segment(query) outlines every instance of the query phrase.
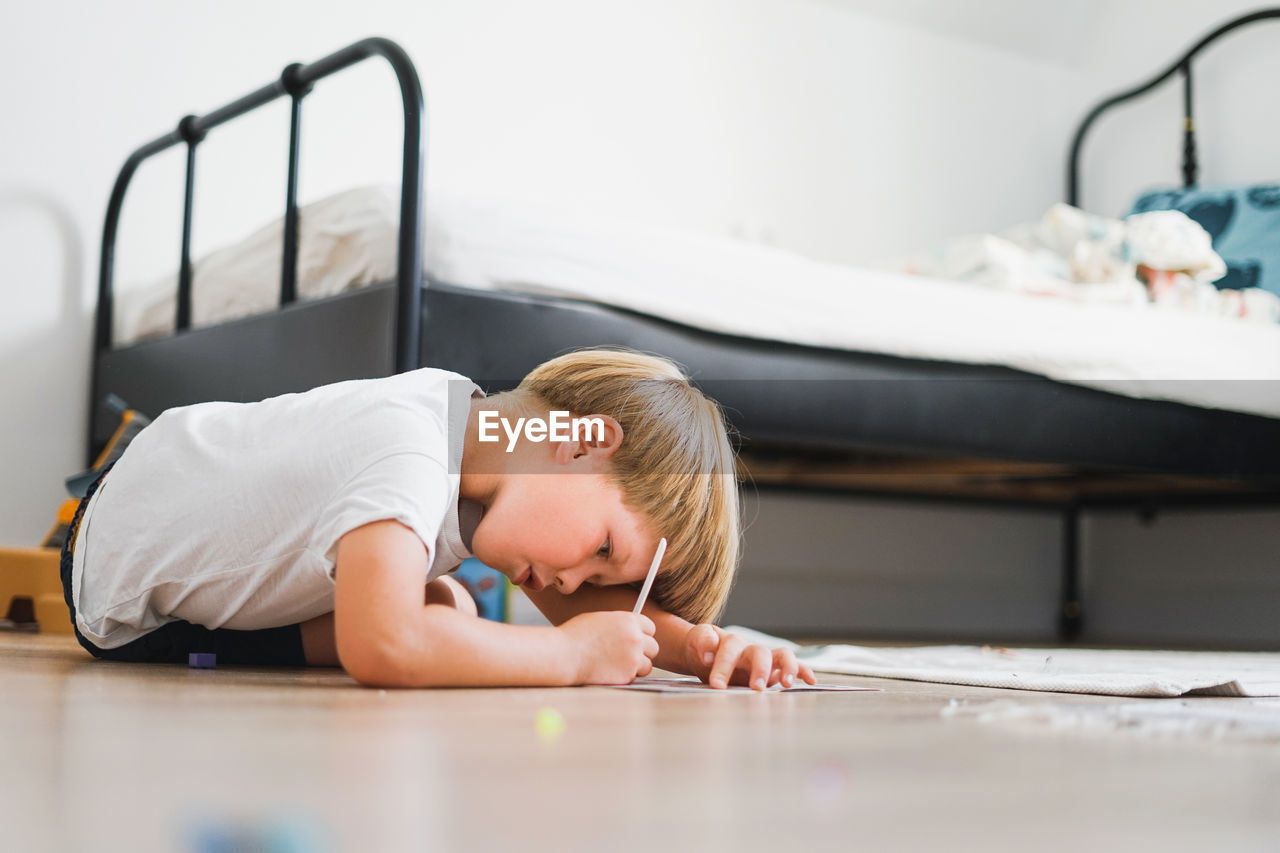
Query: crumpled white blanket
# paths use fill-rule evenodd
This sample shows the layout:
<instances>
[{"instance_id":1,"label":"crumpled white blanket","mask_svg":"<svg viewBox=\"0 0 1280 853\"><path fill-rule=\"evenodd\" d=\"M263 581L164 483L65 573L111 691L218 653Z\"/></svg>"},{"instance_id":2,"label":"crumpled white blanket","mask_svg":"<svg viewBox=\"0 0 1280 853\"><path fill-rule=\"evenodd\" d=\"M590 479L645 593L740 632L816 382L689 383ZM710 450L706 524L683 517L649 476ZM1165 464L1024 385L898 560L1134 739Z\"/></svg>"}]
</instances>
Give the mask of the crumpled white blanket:
<instances>
[{"instance_id":1,"label":"crumpled white blanket","mask_svg":"<svg viewBox=\"0 0 1280 853\"><path fill-rule=\"evenodd\" d=\"M302 301L319 299L395 276L398 215L398 189L379 188L348 190L301 207L299 211L299 247L297 263L297 296ZM200 327L272 310L279 302L283 220L278 218L241 240L193 261L192 273L192 327ZM172 333L175 326L177 272L147 283L124 288L115 301L113 340L122 345Z\"/></svg>"},{"instance_id":2,"label":"crumpled white blanket","mask_svg":"<svg viewBox=\"0 0 1280 853\"><path fill-rule=\"evenodd\" d=\"M1280 322L1280 297L1260 288L1218 290L1212 283L1226 272L1225 262L1213 249L1209 233L1179 210L1160 210L1131 215L1122 220L1108 219L1060 203L1052 205L1040 220L1016 226L1001 234L974 234L950 240L927 253L878 264L879 268L1031 295L1056 297L1080 303L1138 306L1148 303L1167 309L1264 322Z\"/></svg>"},{"instance_id":3,"label":"crumpled white blanket","mask_svg":"<svg viewBox=\"0 0 1280 853\"><path fill-rule=\"evenodd\" d=\"M818 672L890 678L927 682L1040 691L1142 697L1173 697L1191 695L1246 697L1280 697L1280 653L1250 652L1208 652L1069 649L995 648L984 646L873 647L849 645L803 646L747 628L733 626L726 629L754 643L794 649L798 658Z\"/></svg>"}]
</instances>

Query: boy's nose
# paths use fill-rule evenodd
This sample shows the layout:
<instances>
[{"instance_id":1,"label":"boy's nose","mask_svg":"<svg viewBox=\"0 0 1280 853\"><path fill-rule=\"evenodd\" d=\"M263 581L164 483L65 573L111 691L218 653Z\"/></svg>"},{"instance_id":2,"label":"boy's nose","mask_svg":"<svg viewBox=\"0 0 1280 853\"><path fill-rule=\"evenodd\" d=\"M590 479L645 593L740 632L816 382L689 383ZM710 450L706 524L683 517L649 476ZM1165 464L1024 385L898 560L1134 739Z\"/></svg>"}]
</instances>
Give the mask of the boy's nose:
<instances>
[{"instance_id":1,"label":"boy's nose","mask_svg":"<svg viewBox=\"0 0 1280 853\"><path fill-rule=\"evenodd\" d=\"M555 574L554 581L558 590L562 594L569 595L574 593L580 585L582 579L581 572L576 572L570 569L562 569Z\"/></svg>"}]
</instances>

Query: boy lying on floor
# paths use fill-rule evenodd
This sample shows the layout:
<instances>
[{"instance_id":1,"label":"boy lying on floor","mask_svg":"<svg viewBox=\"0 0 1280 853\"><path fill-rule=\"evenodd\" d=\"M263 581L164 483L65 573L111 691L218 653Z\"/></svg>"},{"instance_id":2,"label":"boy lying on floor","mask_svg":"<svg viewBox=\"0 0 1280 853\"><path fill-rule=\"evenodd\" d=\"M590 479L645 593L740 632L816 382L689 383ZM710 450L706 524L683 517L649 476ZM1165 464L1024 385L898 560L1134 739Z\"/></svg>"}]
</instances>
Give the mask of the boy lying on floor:
<instances>
[{"instance_id":1,"label":"boy lying on floor","mask_svg":"<svg viewBox=\"0 0 1280 853\"><path fill-rule=\"evenodd\" d=\"M249 404L205 403L166 411L97 479L82 502L63 551L62 581L78 639L95 657L127 661L186 662L190 653L214 653L219 664L343 666L361 684L386 686L625 684L657 667L699 677L715 688L741 683L758 689L815 677L790 651L749 644L711 624L726 600L737 562L739 526L733 455L721 412L671 361L627 351L589 349L538 366L515 390L488 398L464 376L430 368L386 378L345 382ZM448 573L471 555L504 574L533 600L555 627L515 626L480 620ZM670 546L642 615L630 613L660 538ZM584 429L556 430L556 417L570 414Z\"/></svg>"}]
</instances>

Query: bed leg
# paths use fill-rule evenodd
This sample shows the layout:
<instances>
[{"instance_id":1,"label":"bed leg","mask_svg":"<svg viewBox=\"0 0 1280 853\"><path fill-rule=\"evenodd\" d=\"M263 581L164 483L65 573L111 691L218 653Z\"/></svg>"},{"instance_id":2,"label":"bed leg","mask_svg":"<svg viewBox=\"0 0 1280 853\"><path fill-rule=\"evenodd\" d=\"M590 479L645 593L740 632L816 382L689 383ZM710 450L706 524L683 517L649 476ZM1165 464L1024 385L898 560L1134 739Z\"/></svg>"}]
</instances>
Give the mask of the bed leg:
<instances>
[{"instance_id":1,"label":"bed leg","mask_svg":"<svg viewBox=\"0 0 1280 853\"><path fill-rule=\"evenodd\" d=\"M1079 503L1071 503L1063 510L1061 607L1059 615L1059 636L1062 641L1069 642L1077 640L1081 633L1083 619L1079 563L1080 507Z\"/></svg>"}]
</instances>

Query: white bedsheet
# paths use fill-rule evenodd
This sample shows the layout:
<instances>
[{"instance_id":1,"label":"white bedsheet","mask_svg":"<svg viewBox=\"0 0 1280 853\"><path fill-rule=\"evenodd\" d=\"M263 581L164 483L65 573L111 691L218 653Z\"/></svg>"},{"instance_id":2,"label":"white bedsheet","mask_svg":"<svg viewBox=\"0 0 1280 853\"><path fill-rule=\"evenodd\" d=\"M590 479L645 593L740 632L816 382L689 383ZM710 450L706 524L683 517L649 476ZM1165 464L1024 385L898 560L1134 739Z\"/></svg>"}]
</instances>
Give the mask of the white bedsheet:
<instances>
[{"instance_id":1,"label":"white bedsheet","mask_svg":"<svg viewBox=\"0 0 1280 853\"><path fill-rule=\"evenodd\" d=\"M1063 381L1097 387L1129 396L1169 400L1280 417L1280 327L1156 308L1079 304L899 274L817 262L787 251L731 240L572 217L545 211L435 194L428 197L424 267L432 279L464 287L507 290L590 300L623 307L713 331L824 347L964 363L1005 365ZM398 189L372 188L347 192L302 209L299 292L304 299L394 277ZM279 289L279 223L197 263L193 283L193 318L197 325L270 308ZM172 329L173 279L139 291L143 300L117 310L116 341L123 342Z\"/></svg>"}]
</instances>

